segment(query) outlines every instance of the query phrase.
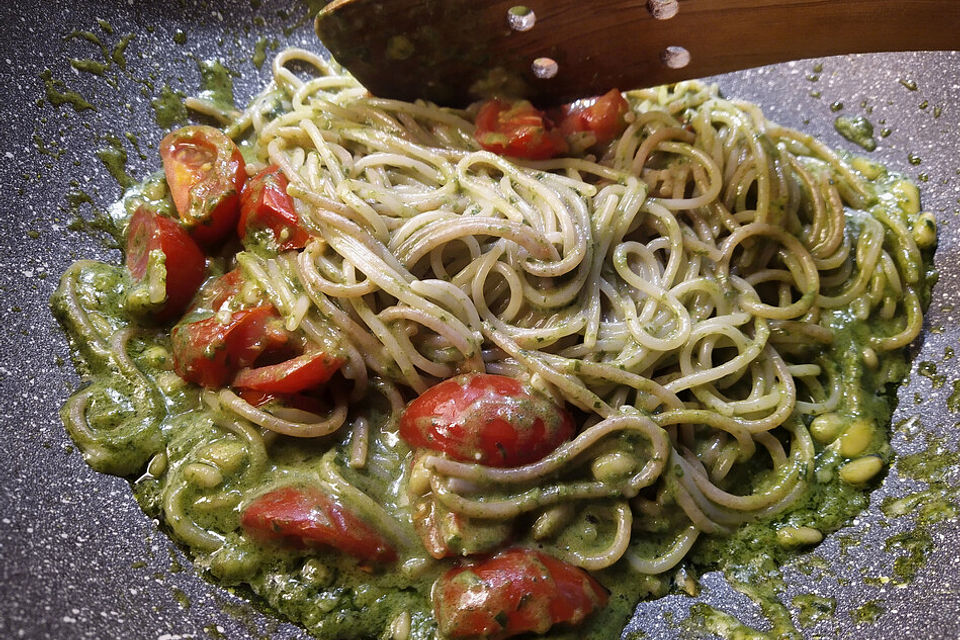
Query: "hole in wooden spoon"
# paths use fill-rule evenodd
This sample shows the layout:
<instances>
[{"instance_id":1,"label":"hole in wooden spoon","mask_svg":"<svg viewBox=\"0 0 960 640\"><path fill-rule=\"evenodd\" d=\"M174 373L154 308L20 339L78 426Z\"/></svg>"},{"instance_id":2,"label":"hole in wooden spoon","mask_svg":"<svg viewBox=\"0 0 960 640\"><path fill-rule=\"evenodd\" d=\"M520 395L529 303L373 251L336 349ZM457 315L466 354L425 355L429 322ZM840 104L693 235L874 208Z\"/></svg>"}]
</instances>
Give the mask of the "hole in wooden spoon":
<instances>
[{"instance_id":1,"label":"hole in wooden spoon","mask_svg":"<svg viewBox=\"0 0 960 640\"><path fill-rule=\"evenodd\" d=\"M510 8L507 12L508 23L511 29L522 32L527 31L533 28L536 22L536 16L533 10L528 7L522 5L518 5Z\"/></svg>"},{"instance_id":2,"label":"hole in wooden spoon","mask_svg":"<svg viewBox=\"0 0 960 640\"><path fill-rule=\"evenodd\" d=\"M661 52L660 56L663 64L672 69L679 69L689 65L691 58L691 54L687 49L681 46L668 46Z\"/></svg>"},{"instance_id":3,"label":"hole in wooden spoon","mask_svg":"<svg viewBox=\"0 0 960 640\"><path fill-rule=\"evenodd\" d=\"M551 58L545 57L541 57L534 60L532 64L533 73L539 78L544 79L549 79L554 77L557 75L559 68L557 62Z\"/></svg>"},{"instance_id":4,"label":"hole in wooden spoon","mask_svg":"<svg viewBox=\"0 0 960 640\"><path fill-rule=\"evenodd\" d=\"M654 19L661 20L666 20L672 18L678 13L679 7L678 0L648 0L647 5L647 9Z\"/></svg>"}]
</instances>

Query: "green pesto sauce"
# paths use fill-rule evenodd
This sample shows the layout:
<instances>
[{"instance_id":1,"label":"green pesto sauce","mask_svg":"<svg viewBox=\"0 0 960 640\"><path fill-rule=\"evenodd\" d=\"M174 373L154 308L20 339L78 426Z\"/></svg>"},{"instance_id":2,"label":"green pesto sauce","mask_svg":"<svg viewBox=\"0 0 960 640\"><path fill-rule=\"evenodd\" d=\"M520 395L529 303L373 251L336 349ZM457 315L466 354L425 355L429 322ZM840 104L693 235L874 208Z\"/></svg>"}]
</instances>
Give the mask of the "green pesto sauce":
<instances>
[{"instance_id":1,"label":"green pesto sauce","mask_svg":"<svg viewBox=\"0 0 960 640\"><path fill-rule=\"evenodd\" d=\"M933 439L927 449L919 453L903 456L898 459L898 468L902 474L913 478L926 480L935 477L936 471L956 467L960 464L960 454L947 447L946 443L938 439Z\"/></svg>"},{"instance_id":2,"label":"green pesto sauce","mask_svg":"<svg viewBox=\"0 0 960 640\"><path fill-rule=\"evenodd\" d=\"M690 614L683 624L684 630L695 636L707 632L728 640L765 640L773 636L744 624L734 616L705 603L695 603L690 608Z\"/></svg>"},{"instance_id":3,"label":"green pesto sauce","mask_svg":"<svg viewBox=\"0 0 960 640\"><path fill-rule=\"evenodd\" d=\"M260 37L255 44L255 48L252 61L256 68L260 70L266 59L266 51L269 40L265 37Z\"/></svg>"},{"instance_id":4,"label":"green pesto sauce","mask_svg":"<svg viewBox=\"0 0 960 640\"><path fill-rule=\"evenodd\" d=\"M832 597L825 597L812 594L802 594L794 597L790 602L798 612L798 621L802 627L807 627L812 626L824 620L829 620L833 618L836 608L836 599Z\"/></svg>"},{"instance_id":5,"label":"green pesto sauce","mask_svg":"<svg viewBox=\"0 0 960 640\"><path fill-rule=\"evenodd\" d=\"M44 69L40 74L40 77L44 83L46 99L52 105L57 107L68 104L77 112L81 112L87 110L95 110L94 105L85 99L80 93L66 88L63 81L53 78L52 71L48 69Z\"/></svg>"},{"instance_id":6,"label":"green pesto sauce","mask_svg":"<svg viewBox=\"0 0 960 640\"><path fill-rule=\"evenodd\" d=\"M183 103L185 96L182 92L174 90L168 85L164 85L161 89L160 95L151 100L151 105L154 111L154 118L157 125L162 129L167 129L172 127L177 124L185 124L189 118L187 110Z\"/></svg>"},{"instance_id":7,"label":"green pesto sauce","mask_svg":"<svg viewBox=\"0 0 960 640\"><path fill-rule=\"evenodd\" d=\"M184 610L189 610L191 606L191 602L189 598L185 592L177 587L173 587L172 590L173 597Z\"/></svg>"},{"instance_id":8,"label":"green pesto sauce","mask_svg":"<svg viewBox=\"0 0 960 640\"><path fill-rule=\"evenodd\" d=\"M852 612L853 619L858 623L874 623L885 611L885 607L877 600L871 600L861 606Z\"/></svg>"},{"instance_id":9,"label":"green pesto sauce","mask_svg":"<svg viewBox=\"0 0 960 640\"><path fill-rule=\"evenodd\" d=\"M107 134L102 138L106 145L95 152L97 156L117 183L122 187L126 189L134 185L134 179L126 172L126 165L128 157L122 139L112 134Z\"/></svg>"},{"instance_id":10,"label":"green pesto sauce","mask_svg":"<svg viewBox=\"0 0 960 640\"><path fill-rule=\"evenodd\" d=\"M86 203L92 207L94 203L93 199L90 195L79 188L79 183L72 183L71 188L68 192L66 198L70 211L75 214L79 214L80 207Z\"/></svg>"},{"instance_id":11,"label":"green pesto sauce","mask_svg":"<svg viewBox=\"0 0 960 640\"><path fill-rule=\"evenodd\" d=\"M933 543L929 532L922 530L915 530L892 536L885 543L884 550L889 553L903 554L896 558L893 565L894 584L903 586L909 584L923 565L926 559L933 548Z\"/></svg>"},{"instance_id":12,"label":"green pesto sauce","mask_svg":"<svg viewBox=\"0 0 960 640\"><path fill-rule=\"evenodd\" d=\"M91 31L75 30L66 36L67 40L76 39L83 40L95 45L99 50L103 58L103 62L90 59L71 59L70 64L79 71L87 72L102 76L114 64L122 70L126 70L126 63L125 50L135 36L132 32L124 35L113 45L112 49L97 35ZM108 35L114 35L114 29L103 20L97 20L101 30Z\"/></svg>"},{"instance_id":13,"label":"green pesto sauce","mask_svg":"<svg viewBox=\"0 0 960 640\"><path fill-rule=\"evenodd\" d=\"M53 142L49 144L43 141L43 140L38 134L34 133L32 139L36 148L39 153L49 156L55 159L59 159L64 154L65 150L64 148L57 148Z\"/></svg>"},{"instance_id":14,"label":"green pesto sauce","mask_svg":"<svg viewBox=\"0 0 960 640\"><path fill-rule=\"evenodd\" d=\"M110 58L121 70L126 70L127 63L125 55L126 48L135 36L135 33L128 33L122 37L120 41L115 45L111 53Z\"/></svg>"},{"instance_id":15,"label":"green pesto sauce","mask_svg":"<svg viewBox=\"0 0 960 640\"><path fill-rule=\"evenodd\" d=\"M71 66L79 71L91 73L102 76L110 66L108 64L90 59L81 59L73 58L69 61Z\"/></svg>"},{"instance_id":16,"label":"green pesto sauce","mask_svg":"<svg viewBox=\"0 0 960 640\"><path fill-rule=\"evenodd\" d=\"M922 376L928 378L931 382L933 388L937 389L941 387L945 384L946 380L945 376L938 374L936 364L930 361L923 361L918 364L918 373Z\"/></svg>"},{"instance_id":17,"label":"green pesto sauce","mask_svg":"<svg viewBox=\"0 0 960 640\"><path fill-rule=\"evenodd\" d=\"M953 390L947 401L947 406L950 411L956 413L960 413L960 380L955 380L952 384Z\"/></svg>"},{"instance_id":18,"label":"green pesto sauce","mask_svg":"<svg viewBox=\"0 0 960 640\"><path fill-rule=\"evenodd\" d=\"M874 132L873 124L863 116L838 116L833 124L835 128L843 137L869 151L874 151L877 146L876 140L873 136Z\"/></svg>"},{"instance_id":19,"label":"green pesto sauce","mask_svg":"<svg viewBox=\"0 0 960 640\"><path fill-rule=\"evenodd\" d=\"M223 65L219 60L203 60L198 62L201 78L202 91L200 93L200 97L208 100L225 109L235 109L232 77L234 73Z\"/></svg>"},{"instance_id":20,"label":"green pesto sauce","mask_svg":"<svg viewBox=\"0 0 960 640\"><path fill-rule=\"evenodd\" d=\"M128 131L124 133L124 136L142 160L146 160L147 157L142 150L140 144L138 137L133 133Z\"/></svg>"},{"instance_id":21,"label":"green pesto sauce","mask_svg":"<svg viewBox=\"0 0 960 640\"><path fill-rule=\"evenodd\" d=\"M61 208L71 216L66 227L73 231L81 231L98 236L105 247L116 249L121 247L122 238L116 227L114 220L104 211L95 205L92 197L86 192L80 189L78 181L71 181L69 189L65 197L65 205ZM83 212L89 208L90 214L85 216Z\"/></svg>"},{"instance_id":22,"label":"green pesto sauce","mask_svg":"<svg viewBox=\"0 0 960 640\"><path fill-rule=\"evenodd\" d=\"M75 30L66 35L64 40L83 40L95 45L99 48L105 58L109 58L109 49L96 34L88 30Z\"/></svg>"}]
</instances>

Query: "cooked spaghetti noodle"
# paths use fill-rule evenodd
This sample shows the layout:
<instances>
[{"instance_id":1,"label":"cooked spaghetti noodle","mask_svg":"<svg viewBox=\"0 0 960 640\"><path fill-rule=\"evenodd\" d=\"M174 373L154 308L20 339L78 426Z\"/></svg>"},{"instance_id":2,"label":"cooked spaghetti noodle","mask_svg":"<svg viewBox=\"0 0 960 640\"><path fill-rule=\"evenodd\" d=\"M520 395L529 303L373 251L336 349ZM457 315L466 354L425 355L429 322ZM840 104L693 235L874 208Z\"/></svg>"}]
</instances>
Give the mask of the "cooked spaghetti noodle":
<instances>
[{"instance_id":1,"label":"cooked spaghetti noodle","mask_svg":"<svg viewBox=\"0 0 960 640\"><path fill-rule=\"evenodd\" d=\"M344 389L330 391L325 415L290 407L255 407L229 389L201 394L169 373L165 333L138 328L118 304L97 298L106 281L123 286L119 269L80 262L64 276L56 303L86 359L108 372L69 401L62 415L92 466L117 474L147 473L137 482L141 496L197 554L200 564L225 581L247 581L274 603L283 601L269 581L275 566L250 559L250 541L237 531L237 511L267 488L294 481L312 482L348 504L399 549L401 572L385 579L396 588L423 583L447 564L429 558L411 527L407 485L429 492L444 509L485 525L520 521L519 538L590 572L616 566L634 575L662 575L678 565L703 534L729 534L745 523L790 511L807 500L810 484L836 482L833 472L849 458L888 454L883 428L890 408L876 393L904 375L901 350L920 334L929 273L921 251L929 247L913 185L868 161L841 157L811 137L768 121L756 106L722 98L714 87L695 82L626 93L630 108L624 133L597 155L517 162L479 149L470 112L374 98L334 64L306 51L290 49L275 57L272 84L239 115L193 100L193 108L224 118L228 135L242 141L250 174L272 163L281 168L311 240L302 251L278 251L268 242L218 259L241 270L247 292L264 296L281 315L286 329L344 357ZM484 371L519 378L578 412L579 433L543 459L517 467L488 467L429 453L412 465L395 428L406 399L455 374ZM395 637L426 637L431 628L422 589L348 629L323 614L284 609L321 637L364 637L389 625ZM305 571L310 561L298 556L284 571ZM128 197L128 210L146 198L146 188ZM314 72L304 81L290 69L298 65ZM108 406L125 408L107 420Z\"/></svg>"}]
</instances>

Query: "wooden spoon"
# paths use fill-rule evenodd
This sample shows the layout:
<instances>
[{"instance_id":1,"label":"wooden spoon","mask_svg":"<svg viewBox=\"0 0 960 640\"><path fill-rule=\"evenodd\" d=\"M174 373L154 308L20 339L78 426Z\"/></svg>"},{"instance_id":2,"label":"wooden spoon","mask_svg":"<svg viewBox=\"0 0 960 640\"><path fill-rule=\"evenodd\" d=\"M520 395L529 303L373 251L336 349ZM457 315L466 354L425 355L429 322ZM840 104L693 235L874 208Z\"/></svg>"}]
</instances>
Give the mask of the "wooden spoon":
<instances>
[{"instance_id":1,"label":"wooden spoon","mask_svg":"<svg viewBox=\"0 0 960 640\"><path fill-rule=\"evenodd\" d=\"M542 107L604 92L614 87L624 89L660 84L796 59L858 52L960 49L960 0L523 0L525 7L515 0L334 0L318 14L315 29L328 50L377 96L411 100L421 98L457 107L493 93L524 95Z\"/></svg>"}]
</instances>

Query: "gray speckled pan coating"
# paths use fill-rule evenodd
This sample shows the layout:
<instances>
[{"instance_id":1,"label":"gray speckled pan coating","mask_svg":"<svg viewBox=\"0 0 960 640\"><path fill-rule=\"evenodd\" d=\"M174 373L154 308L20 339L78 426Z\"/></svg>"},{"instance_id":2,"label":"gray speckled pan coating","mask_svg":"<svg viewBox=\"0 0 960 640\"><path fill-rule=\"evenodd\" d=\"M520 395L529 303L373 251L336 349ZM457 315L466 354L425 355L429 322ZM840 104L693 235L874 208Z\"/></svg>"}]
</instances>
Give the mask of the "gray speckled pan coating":
<instances>
[{"instance_id":1,"label":"gray speckled pan coating","mask_svg":"<svg viewBox=\"0 0 960 640\"><path fill-rule=\"evenodd\" d=\"M0 507L0 638L185 638L307 638L302 630L255 611L243 598L203 581L179 550L138 510L126 481L94 473L71 448L56 411L77 383L64 337L49 311L47 301L62 271L77 257L120 258L86 234L67 231L66 195L74 179L101 209L120 196L120 189L94 155L104 133L135 133L145 156L141 158L126 139L129 173L138 179L159 166L155 148L162 131L154 124L150 101L164 84L188 94L200 86L194 58L219 57L242 75L236 79L238 100L246 100L265 80L268 64L258 72L251 62L255 41L264 35L284 40L282 29L306 14L304 5L278 2L186 2L25 0L0 2L0 316ZM818 82L809 81L813 60L719 77L723 93L759 103L771 119L812 132L836 147L859 150L834 132L830 103L842 101L844 115L864 114L863 101L873 109L868 119L893 131L870 156L914 177L924 171L930 178L922 187L925 205L942 223L937 263L941 276L915 361L934 360L949 383L957 376L957 359L941 362L945 347L960 347L951 305L957 304L960 174L960 53L921 53L825 59ZM862 542L844 547L836 534L816 549L836 574L787 572L787 598L810 591L838 599L835 618L805 631L810 638L956 638L960 633L960 571L957 551L960 526L954 519L933 527L935 548L911 588L864 586L861 575L889 574L892 556L884 551L884 540L908 525L907 520L885 521L877 506L882 497L910 491L914 481L899 479L895 466L865 513L845 531ZM919 435L900 428L892 439L899 454L922 450L927 434L943 434L953 443L954 420L944 404L951 385L933 389L929 379L915 374L901 392L897 420L920 415ZM72 71L68 58L100 58L97 48L85 40L63 38L74 29L95 31L111 49L123 33L137 33L126 50L127 71L112 67L104 77ZM631 625L658 639L680 636L673 621L682 620L693 599L670 597L641 605ZM733 610L745 621L761 623L757 606L725 585L720 575L707 574L700 600ZM40 75L44 68L95 103L97 110L77 113L69 106L37 105L45 90ZM885 611L874 624L857 626L849 613L877 598ZM287 41L317 47L308 25L299 27ZM40 153L33 136L63 153L56 158ZM106 34L95 19L106 18L116 33ZM186 44L176 45L173 39L178 28L187 34ZM920 89L911 92L897 80L913 79ZM944 479L956 481L959 470L943 468ZM922 158L919 167L907 162L910 152Z\"/></svg>"}]
</instances>

